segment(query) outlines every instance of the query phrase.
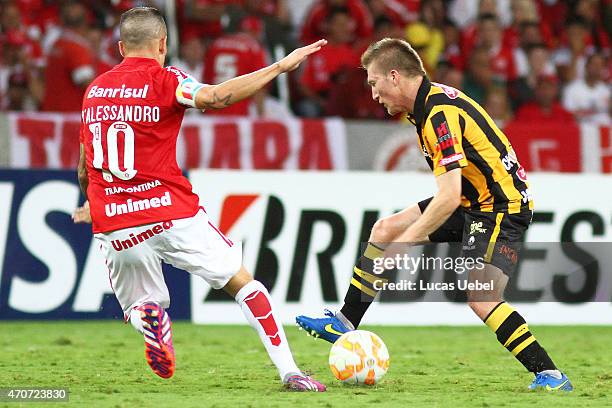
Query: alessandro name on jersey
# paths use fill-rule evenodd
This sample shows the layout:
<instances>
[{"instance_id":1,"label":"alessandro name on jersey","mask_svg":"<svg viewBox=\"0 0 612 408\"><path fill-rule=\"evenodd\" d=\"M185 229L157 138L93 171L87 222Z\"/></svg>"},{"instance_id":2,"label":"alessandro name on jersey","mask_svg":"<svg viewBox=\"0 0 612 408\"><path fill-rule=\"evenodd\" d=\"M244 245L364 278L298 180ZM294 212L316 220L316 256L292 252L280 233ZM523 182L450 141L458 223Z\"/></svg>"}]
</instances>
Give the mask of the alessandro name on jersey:
<instances>
[{"instance_id":1,"label":"alessandro name on jersey","mask_svg":"<svg viewBox=\"0 0 612 408\"><path fill-rule=\"evenodd\" d=\"M80 142L84 148L89 182L87 194L90 200L93 233L101 233L177 219L192 217L199 211L199 199L188 180L183 174L176 160L176 145L185 111L188 107L177 100L176 91L180 84L188 75L174 67L163 68L155 58L127 57L112 69L98 76L89 86L84 94L81 115Z\"/></svg>"},{"instance_id":2,"label":"alessandro name on jersey","mask_svg":"<svg viewBox=\"0 0 612 408\"><path fill-rule=\"evenodd\" d=\"M160 122L160 109L158 106L136 105L98 105L98 106L86 108L82 112L82 119L83 123L88 124L104 121L141 122Z\"/></svg>"}]
</instances>

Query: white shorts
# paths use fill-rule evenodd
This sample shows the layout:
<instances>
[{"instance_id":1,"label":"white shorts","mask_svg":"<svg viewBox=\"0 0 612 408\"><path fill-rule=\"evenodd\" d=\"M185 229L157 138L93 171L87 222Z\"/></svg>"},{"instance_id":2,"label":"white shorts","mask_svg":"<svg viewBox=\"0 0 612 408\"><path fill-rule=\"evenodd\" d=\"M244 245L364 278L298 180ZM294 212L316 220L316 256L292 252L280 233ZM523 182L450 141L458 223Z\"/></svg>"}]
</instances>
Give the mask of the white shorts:
<instances>
[{"instance_id":1,"label":"white shorts","mask_svg":"<svg viewBox=\"0 0 612 408\"><path fill-rule=\"evenodd\" d=\"M222 234L211 221L202 207L196 215L192 217L122 229L107 233L99 233L94 235L106 260L112 288L124 312L128 316L132 308L148 301L154 301L166 309L170 304L170 298L162 271L161 261L201 277L213 288L220 289L240 270L242 263L242 249L240 243L234 243Z\"/></svg>"}]
</instances>

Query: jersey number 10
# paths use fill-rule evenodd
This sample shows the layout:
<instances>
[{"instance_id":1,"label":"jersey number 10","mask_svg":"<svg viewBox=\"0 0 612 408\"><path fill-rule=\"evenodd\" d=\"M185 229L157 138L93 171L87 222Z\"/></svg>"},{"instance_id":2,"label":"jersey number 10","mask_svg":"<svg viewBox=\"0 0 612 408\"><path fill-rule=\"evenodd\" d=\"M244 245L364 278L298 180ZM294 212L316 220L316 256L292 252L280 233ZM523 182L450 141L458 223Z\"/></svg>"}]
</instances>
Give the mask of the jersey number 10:
<instances>
[{"instance_id":1,"label":"jersey number 10","mask_svg":"<svg viewBox=\"0 0 612 408\"><path fill-rule=\"evenodd\" d=\"M138 173L134 168L134 130L127 122L113 122L108 129L106 135L108 158L108 166L109 170L113 175L122 180L130 180ZM93 150L94 156L92 166L103 171L104 153L102 142L102 127L100 122L89 124L89 129L92 133L93 137ZM119 132L123 132L124 137L123 170L119 168L118 146L117 140Z\"/></svg>"}]
</instances>

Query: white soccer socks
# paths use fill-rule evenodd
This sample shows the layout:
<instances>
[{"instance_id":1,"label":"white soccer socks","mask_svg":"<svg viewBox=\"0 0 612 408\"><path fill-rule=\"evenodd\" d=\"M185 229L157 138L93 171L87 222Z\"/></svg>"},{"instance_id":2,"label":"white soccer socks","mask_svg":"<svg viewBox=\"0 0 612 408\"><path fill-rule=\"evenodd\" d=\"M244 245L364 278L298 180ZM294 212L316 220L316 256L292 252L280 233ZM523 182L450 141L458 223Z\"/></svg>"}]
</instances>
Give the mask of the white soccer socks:
<instances>
[{"instance_id":1,"label":"white soccer socks","mask_svg":"<svg viewBox=\"0 0 612 408\"><path fill-rule=\"evenodd\" d=\"M284 380L288 374L299 374L301 373L294 361L282 326L275 316L272 308L270 296L266 288L259 281L253 280L240 289L235 298L250 325L255 329L264 345L267 352L275 366L277 367L281 380Z\"/></svg>"}]
</instances>

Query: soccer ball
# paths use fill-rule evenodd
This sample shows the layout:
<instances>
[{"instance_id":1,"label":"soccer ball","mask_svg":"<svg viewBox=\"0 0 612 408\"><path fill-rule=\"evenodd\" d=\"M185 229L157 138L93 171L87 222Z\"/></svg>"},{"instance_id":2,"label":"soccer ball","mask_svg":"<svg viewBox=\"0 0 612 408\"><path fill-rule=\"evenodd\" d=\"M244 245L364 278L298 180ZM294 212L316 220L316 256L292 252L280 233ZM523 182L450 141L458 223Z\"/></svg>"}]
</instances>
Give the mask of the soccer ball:
<instances>
[{"instance_id":1,"label":"soccer ball","mask_svg":"<svg viewBox=\"0 0 612 408\"><path fill-rule=\"evenodd\" d=\"M358 330L345 333L334 343L330 351L329 358L329 365L332 372L336 378L345 383L350 384L362 384L373 385L380 381L386 373L388 369L390 360L387 348L383 341L375 334L371 332L362 330Z\"/></svg>"}]
</instances>

